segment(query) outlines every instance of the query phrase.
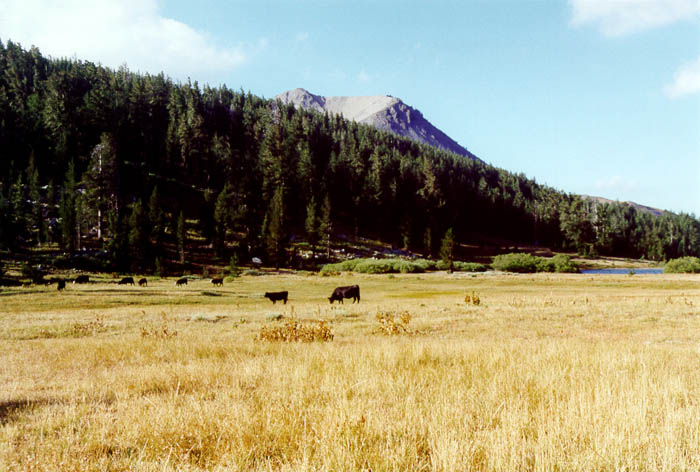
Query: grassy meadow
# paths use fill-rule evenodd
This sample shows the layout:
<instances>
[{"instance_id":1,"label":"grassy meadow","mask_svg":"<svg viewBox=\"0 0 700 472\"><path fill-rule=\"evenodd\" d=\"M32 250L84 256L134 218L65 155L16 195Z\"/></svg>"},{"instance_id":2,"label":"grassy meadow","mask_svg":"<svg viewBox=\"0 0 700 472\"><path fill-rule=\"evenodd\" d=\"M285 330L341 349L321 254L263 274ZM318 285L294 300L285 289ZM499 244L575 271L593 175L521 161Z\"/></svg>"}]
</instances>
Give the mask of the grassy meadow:
<instances>
[{"instance_id":1,"label":"grassy meadow","mask_svg":"<svg viewBox=\"0 0 700 472\"><path fill-rule=\"evenodd\" d=\"M108 278L58 292L55 286L0 289L0 470L73 470L434 471L479 470L700 471L700 278L696 275L606 275L451 273L320 276L291 274L241 277L214 288L206 278L175 288L174 279L150 279L148 287L119 286ZM290 319L309 327L325 319L334 336L331 341L287 342L258 340L262 331L286 327ZM329 306L327 298L335 286L360 284L362 303ZM289 290L289 304L271 304L263 295L265 291Z\"/></svg>"}]
</instances>

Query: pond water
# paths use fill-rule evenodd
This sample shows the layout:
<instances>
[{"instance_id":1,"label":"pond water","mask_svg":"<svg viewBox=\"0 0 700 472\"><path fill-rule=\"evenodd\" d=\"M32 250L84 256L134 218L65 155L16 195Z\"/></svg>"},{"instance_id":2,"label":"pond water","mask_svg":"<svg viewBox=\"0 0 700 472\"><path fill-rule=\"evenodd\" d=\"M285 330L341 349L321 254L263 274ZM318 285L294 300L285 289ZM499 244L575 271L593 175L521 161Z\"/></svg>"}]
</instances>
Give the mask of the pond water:
<instances>
[{"instance_id":1,"label":"pond water","mask_svg":"<svg viewBox=\"0 0 700 472\"><path fill-rule=\"evenodd\" d=\"M601 269L581 270L581 274L607 274L628 275L632 269L635 274L663 274L665 269L661 268L607 268L605 269Z\"/></svg>"}]
</instances>

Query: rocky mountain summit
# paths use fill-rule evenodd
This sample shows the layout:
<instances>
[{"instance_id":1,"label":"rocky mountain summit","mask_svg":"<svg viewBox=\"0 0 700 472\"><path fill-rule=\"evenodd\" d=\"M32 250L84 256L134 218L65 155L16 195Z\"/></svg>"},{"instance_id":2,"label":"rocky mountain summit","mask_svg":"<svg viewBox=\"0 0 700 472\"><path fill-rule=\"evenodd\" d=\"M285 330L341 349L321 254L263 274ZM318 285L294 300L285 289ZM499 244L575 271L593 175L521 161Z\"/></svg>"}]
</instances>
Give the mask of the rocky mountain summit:
<instances>
[{"instance_id":1,"label":"rocky mountain summit","mask_svg":"<svg viewBox=\"0 0 700 472\"><path fill-rule=\"evenodd\" d=\"M285 104L291 103L296 107L334 114L342 114L344 118L358 122L371 125L378 129L390 132L473 159L479 159L425 119L420 111L406 104L398 98L390 96L348 96L326 97L315 95L302 88L298 88L275 96Z\"/></svg>"}]
</instances>

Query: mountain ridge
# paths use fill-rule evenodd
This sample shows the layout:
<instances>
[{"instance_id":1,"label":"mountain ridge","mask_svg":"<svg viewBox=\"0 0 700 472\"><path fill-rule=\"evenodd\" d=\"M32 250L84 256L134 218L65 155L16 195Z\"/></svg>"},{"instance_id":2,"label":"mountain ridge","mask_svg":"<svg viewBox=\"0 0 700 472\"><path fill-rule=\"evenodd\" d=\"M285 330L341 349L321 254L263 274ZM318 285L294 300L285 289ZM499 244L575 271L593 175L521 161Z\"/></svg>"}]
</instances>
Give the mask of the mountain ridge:
<instances>
[{"instance_id":1,"label":"mountain ridge","mask_svg":"<svg viewBox=\"0 0 700 472\"><path fill-rule=\"evenodd\" d=\"M389 132L475 160L481 160L426 119L420 111L408 105L400 99L391 95L377 96L331 96L327 97L314 94L301 87L278 94L275 98L286 104L291 104L304 109L340 115L349 120L370 125L378 129Z\"/></svg>"}]
</instances>

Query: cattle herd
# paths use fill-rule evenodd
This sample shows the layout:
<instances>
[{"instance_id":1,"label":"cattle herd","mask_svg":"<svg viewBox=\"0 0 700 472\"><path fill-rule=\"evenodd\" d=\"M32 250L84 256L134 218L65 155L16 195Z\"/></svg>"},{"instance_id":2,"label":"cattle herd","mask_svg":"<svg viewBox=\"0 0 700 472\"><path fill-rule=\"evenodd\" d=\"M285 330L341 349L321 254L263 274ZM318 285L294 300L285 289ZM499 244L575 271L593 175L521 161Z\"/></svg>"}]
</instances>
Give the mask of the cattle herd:
<instances>
[{"instance_id":1,"label":"cattle herd","mask_svg":"<svg viewBox=\"0 0 700 472\"><path fill-rule=\"evenodd\" d=\"M353 299L353 303L360 303L360 290L359 285L336 287L328 299L332 305L335 300L342 304L344 299ZM288 300L289 291L279 291L275 292L265 292L264 297L269 299L274 304L278 301L282 301L285 305ZM90 282L88 275L79 275L71 282L74 284L85 284ZM134 286L135 282L133 277L129 276L123 278L116 283L119 285L130 285ZM57 288L60 292L66 288L66 279L58 278L51 281L57 283ZM189 284L187 277L182 277L174 282L177 287ZM215 286L223 287L223 278L212 278L211 283ZM138 286L147 286L147 278L142 278L138 280Z\"/></svg>"}]
</instances>

